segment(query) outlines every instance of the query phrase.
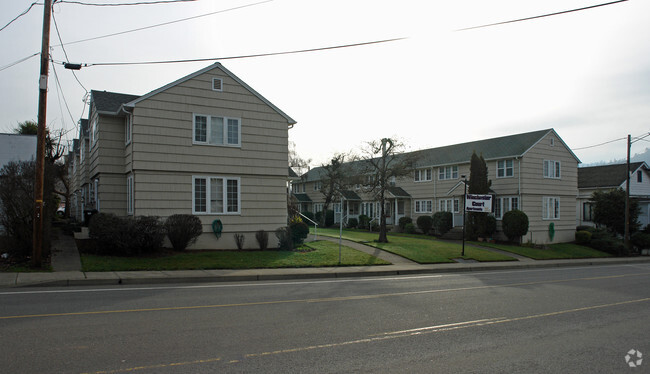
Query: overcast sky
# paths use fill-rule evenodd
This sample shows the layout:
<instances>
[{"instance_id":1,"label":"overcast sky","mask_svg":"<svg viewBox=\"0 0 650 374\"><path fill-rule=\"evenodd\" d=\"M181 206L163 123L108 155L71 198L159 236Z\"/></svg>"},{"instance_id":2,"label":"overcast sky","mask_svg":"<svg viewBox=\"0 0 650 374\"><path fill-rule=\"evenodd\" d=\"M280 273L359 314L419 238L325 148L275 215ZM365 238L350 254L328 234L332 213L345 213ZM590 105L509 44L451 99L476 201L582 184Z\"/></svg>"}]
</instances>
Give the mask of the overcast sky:
<instances>
[{"instance_id":1,"label":"overcast sky","mask_svg":"<svg viewBox=\"0 0 650 374\"><path fill-rule=\"evenodd\" d=\"M562 15L464 31L458 29L568 10L607 2L590 0L496 0L414 1L352 0L340 1L274 0L245 7L261 0L202 0L173 4L103 7L62 3L54 6L54 14L70 63L90 63L153 61L234 56L324 47L404 37L402 41L310 53L220 61L225 66L298 122L289 134L301 157L312 159L312 167L327 161L336 152L354 151L368 141L388 137L400 138L411 151L553 127L584 164L626 158L625 140L585 149L577 149L650 132L650 0L636 0ZM20 121L37 119L39 56L5 69L10 64L40 51L43 5L39 5L0 32L0 129L9 133ZM84 88L142 95L212 63L208 61L182 64L106 66L83 67L76 75ZM70 130L69 139L77 136L76 121L89 115L83 101L86 91L60 63L50 67L47 123L52 128ZM31 5L33 0L0 1L0 28ZM72 42L214 12L220 13L146 30L79 43ZM51 28L52 59L59 62L66 60L53 22ZM633 144L632 154L644 152L648 138ZM84 0L91 3L123 3L137 0ZM60 88L56 82L53 67L59 76Z\"/></svg>"}]
</instances>

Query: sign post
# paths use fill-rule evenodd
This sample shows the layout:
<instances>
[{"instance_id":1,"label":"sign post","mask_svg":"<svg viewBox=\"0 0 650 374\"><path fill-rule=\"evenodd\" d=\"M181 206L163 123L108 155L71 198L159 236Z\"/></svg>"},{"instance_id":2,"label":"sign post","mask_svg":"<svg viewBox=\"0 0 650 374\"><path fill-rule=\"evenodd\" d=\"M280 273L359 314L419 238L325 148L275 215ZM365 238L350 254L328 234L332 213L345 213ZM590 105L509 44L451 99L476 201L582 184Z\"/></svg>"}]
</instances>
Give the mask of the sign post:
<instances>
[{"instance_id":1,"label":"sign post","mask_svg":"<svg viewBox=\"0 0 650 374\"><path fill-rule=\"evenodd\" d=\"M462 251L461 256L464 256L465 242L465 230L466 220L465 218L466 212L473 212L488 213L492 212L492 195L486 194L467 194L466 190L467 186L465 182L464 200L463 221L463 234Z\"/></svg>"}]
</instances>

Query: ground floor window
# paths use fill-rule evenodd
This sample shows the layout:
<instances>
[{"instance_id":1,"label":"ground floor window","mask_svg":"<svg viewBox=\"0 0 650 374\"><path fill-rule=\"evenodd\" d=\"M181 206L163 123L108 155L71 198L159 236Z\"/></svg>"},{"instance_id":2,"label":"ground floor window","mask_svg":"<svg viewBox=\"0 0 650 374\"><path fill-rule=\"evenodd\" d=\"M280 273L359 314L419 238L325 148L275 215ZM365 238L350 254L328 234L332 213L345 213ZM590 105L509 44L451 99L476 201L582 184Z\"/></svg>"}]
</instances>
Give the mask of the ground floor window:
<instances>
[{"instance_id":1,"label":"ground floor window","mask_svg":"<svg viewBox=\"0 0 650 374\"><path fill-rule=\"evenodd\" d=\"M587 203L583 203L583 221L585 221L589 222L593 221L593 204L591 203L585 202Z\"/></svg>"},{"instance_id":2,"label":"ground floor window","mask_svg":"<svg viewBox=\"0 0 650 374\"><path fill-rule=\"evenodd\" d=\"M193 213L220 214L240 214L240 178L212 176L195 176L193 179Z\"/></svg>"},{"instance_id":3,"label":"ground floor window","mask_svg":"<svg viewBox=\"0 0 650 374\"><path fill-rule=\"evenodd\" d=\"M495 198L494 207L494 214L496 219L502 219L503 215L507 212L511 210L518 210L518 197L514 196L505 196L503 197L499 197Z\"/></svg>"},{"instance_id":4,"label":"ground floor window","mask_svg":"<svg viewBox=\"0 0 650 374\"><path fill-rule=\"evenodd\" d=\"M379 203L373 202L365 202L361 203L361 214L373 218L377 217L379 213L378 211L377 204Z\"/></svg>"},{"instance_id":5,"label":"ground floor window","mask_svg":"<svg viewBox=\"0 0 650 374\"><path fill-rule=\"evenodd\" d=\"M432 200L415 200L415 213L432 213L433 207L433 205Z\"/></svg>"},{"instance_id":6,"label":"ground floor window","mask_svg":"<svg viewBox=\"0 0 650 374\"><path fill-rule=\"evenodd\" d=\"M543 197L542 216L543 219L560 219L560 197Z\"/></svg>"},{"instance_id":7,"label":"ground floor window","mask_svg":"<svg viewBox=\"0 0 650 374\"><path fill-rule=\"evenodd\" d=\"M443 212L447 211L450 212L459 213L460 211L459 203L459 199L442 199L440 200L439 201L439 210L437 211Z\"/></svg>"},{"instance_id":8,"label":"ground floor window","mask_svg":"<svg viewBox=\"0 0 650 374\"><path fill-rule=\"evenodd\" d=\"M320 203L317 203L313 204L314 213L321 212L323 211L323 205L325 204Z\"/></svg>"},{"instance_id":9,"label":"ground floor window","mask_svg":"<svg viewBox=\"0 0 650 374\"><path fill-rule=\"evenodd\" d=\"M133 190L134 192L133 185L133 176L131 175L127 177L127 214L129 215L133 215L134 211L134 199Z\"/></svg>"}]
</instances>

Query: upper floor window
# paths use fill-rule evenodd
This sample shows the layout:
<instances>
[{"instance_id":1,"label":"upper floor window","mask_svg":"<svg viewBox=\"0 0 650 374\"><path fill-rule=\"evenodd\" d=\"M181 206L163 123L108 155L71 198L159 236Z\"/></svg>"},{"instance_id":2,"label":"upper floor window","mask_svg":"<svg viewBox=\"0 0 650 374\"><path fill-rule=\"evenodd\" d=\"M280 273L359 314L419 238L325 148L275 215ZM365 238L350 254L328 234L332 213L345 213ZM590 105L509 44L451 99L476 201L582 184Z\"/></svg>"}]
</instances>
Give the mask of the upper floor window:
<instances>
[{"instance_id":1,"label":"upper floor window","mask_svg":"<svg viewBox=\"0 0 650 374\"><path fill-rule=\"evenodd\" d=\"M549 178L560 179L561 177L561 165L560 161L547 160L543 160L543 177L545 178Z\"/></svg>"},{"instance_id":2,"label":"upper floor window","mask_svg":"<svg viewBox=\"0 0 650 374\"><path fill-rule=\"evenodd\" d=\"M497 161L497 178L512 177L513 177L514 173L514 168L512 159L508 160L501 160Z\"/></svg>"},{"instance_id":3,"label":"upper floor window","mask_svg":"<svg viewBox=\"0 0 650 374\"><path fill-rule=\"evenodd\" d=\"M233 146L241 146L241 126L240 119L234 118L195 114L193 120L193 128L194 130L193 143L198 144L222 145Z\"/></svg>"},{"instance_id":4,"label":"upper floor window","mask_svg":"<svg viewBox=\"0 0 650 374\"><path fill-rule=\"evenodd\" d=\"M637 173L637 181L638 183L642 183L643 181L643 174L641 170L638 170Z\"/></svg>"},{"instance_id":5,"label":"upper floor window","mask_svg":"<svg viewBox=\"0 0 650 374\"><path fill-rule=\"evenodd\" d=\"M84 156L86 145L86 139L82 138L80 142L80 143L79 162L82 163L84 159L85 154Z\"/></svg>"},{"instance_id":6,"label":"upper floor window","mask_svg":"<svg viewBox=\"0 0 650 374\"><path fill-rule=\"evenodd\" d=\"M132 125L132 119L131 115L127 115L125 118L125 145L127 145L131 143Z\"/></svg>"},{"instance_id":7,"label":"upper floor window","mask_svg":"<svg viewBox=\"0 0 650 374\"><path fill-rule=\"evenodd\" d=\"M442 167L439 168L439 180L457 179L458 177L458 167L459 166L455 165L454 166L450 166Z\"/></svg>"},{"instance_id":8,"label":"upper floor window","mask_svg":"<svg viewBox=\"0 0 650 374\"><path fill-rule=\"evenodd\" d=\"M432 179L432 170L429 168L425 169L419 169L415 170L414 179L415 182L431 181Z\"/></svg>"},{"instance_id":9,"label":"upper floor window","mask_svg":"<svg viewBox=\"0 0 650 374\"><path fill-rule=\"evenodd\" d=\"M320 181L315 181L313 186L313 190L316 191L317 191L321 190L322 186L322 182Z\"/></svg>"},{"instance_id":10,"label":"upper floor window","mask_svg":"<svg viewBox=\"0 0 650 374\"><path fill-rule=\"evenodd\" d=\"M91 125L91 147L94 147L98 139L99 130L98 127L98 120L96 115L92 120Z\"/></svg>"},{"instance_id":11,"label":"upper floor window","mask_svg":"<svg viewBox=\"0 0 650 374\"><path fill-rule=\"evenodd\" d=\"M240 195L241 191L239 178L213 177L208 177L198 176L193 178L193 213L220 214L236 214L240 213Z\"/></svg>"}]
</instances>

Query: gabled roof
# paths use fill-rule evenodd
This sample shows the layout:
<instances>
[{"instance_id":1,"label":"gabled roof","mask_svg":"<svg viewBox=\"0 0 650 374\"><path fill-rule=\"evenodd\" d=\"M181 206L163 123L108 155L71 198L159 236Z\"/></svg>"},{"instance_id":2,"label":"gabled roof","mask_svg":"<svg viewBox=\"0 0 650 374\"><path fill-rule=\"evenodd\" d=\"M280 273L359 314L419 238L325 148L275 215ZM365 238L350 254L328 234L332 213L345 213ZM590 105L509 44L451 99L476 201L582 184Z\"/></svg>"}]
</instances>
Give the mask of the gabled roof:
<instances>
[{"instance_id":1,"label":"gabled roof","mask_svg":"<svg viewBox=\"0 0 650 374\"><path fill-rule=\"evenodd\" d=\"M618 188L626 181L627 175L627 164L616 164L588 167L583 167L578 169L578 188ZM630 163L630 170L632 173L636 172L639 168L648 169L648 165L644 162L636 162L634 163Z\"/></svg>"},{"instance_id":2,"label":"gabled roof","mask_svg":"<svg viewBox=\"0 0 650 374\"><path fill-rule=\"evenodd\" d=\"M494 138L416 151L402 154L415 159L414 168L425 168L469 163L473 152L483 156L485 160L491 160L522 157L551 132L555 136L555 140L561 143L578 162L581 162L577 157L561 139L553 129L546 129L537 131ZM308 182L321 179L324 172L323 167L316 167L303 176L303 180ZM363 169L359 166L365 161L356 161L352 167Z\"/></svg>"},{"instance_id":3,"label":"gabled roof","mask_svg":"<svg viewBox=\"0 0 650 374\"><path fill-rule=\"evenodd\" d=\"M290 167L288 167L288 176L290 180L300 180L300 176Z\"/></svg>"},{"instance_id":4,"label":"gabled roof","mask_svg":"<svg viewBox=\"0 0 650 374\"><path fill-rule=\"evenodd\" d=\"M122 105L141 97L137 95L126 94L104 91L91 90L91 100L94 104L94 106L98 113L104 114L117 115L119 112Z\"/></svg>"},{"instance_id":5,"label":"gabled roof","mask_svg":"<svg viewBox=\"0 0 650 374\"><path fill-rule=\"evenodd\" d=\"M80 123L80 131L79 136L80 140L82 137L88 137L89 133L89 123L88 119L81 119L79 125Z\"/></svg>"},{"instance_id":6,"label":"gabled roof","mask_svg":"<svg viewBox=\"0 0 650 374\"><path fill-rule=\"evenodd\" d=\"M292 125L297 123L294 120L273 104L256 91L242 80L231 72L218 62L217 62L209 66L179 79L139 97L135 97L129 101L124 103L124 107L134 107L136 104L170 88L187 81L206 72L217 68L234 80L267 105L287 120L288 123Z\"/></svg>"},{"instance_id":7,"label":"gabled roof","mask_svg":"<svg viewBox=\"0 0 650 374\"><path fill-rule=\"evenodd\" d=\"M299 202L303 202L307 203L308 202L312 202L312 201L309 196L305 193L293 193L292 196Z\"/></svg>"},{"instance_id":8,"label":"gabled roof","mask_svg":"<svg viewBox=\"0 0 650 374\"><path fill-rule=\"evenodd\" d=\"M390 187L386 189L390 194L391 195L396 198L409 198L412 196L402 188L400 187Z\"/></svg>"},{"instance_id":9,"label":"gabled roof","mask_svg":"<svg viewBox=\"0 0 650 374\"><path fill-rule=\"evenodd\" d=\"M362 200L360 196L355 192L350 190L342 190L341 193L343 196L344 200L360 201Z\"/></svg>"}]
</instances>

